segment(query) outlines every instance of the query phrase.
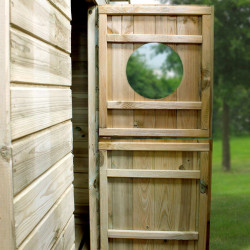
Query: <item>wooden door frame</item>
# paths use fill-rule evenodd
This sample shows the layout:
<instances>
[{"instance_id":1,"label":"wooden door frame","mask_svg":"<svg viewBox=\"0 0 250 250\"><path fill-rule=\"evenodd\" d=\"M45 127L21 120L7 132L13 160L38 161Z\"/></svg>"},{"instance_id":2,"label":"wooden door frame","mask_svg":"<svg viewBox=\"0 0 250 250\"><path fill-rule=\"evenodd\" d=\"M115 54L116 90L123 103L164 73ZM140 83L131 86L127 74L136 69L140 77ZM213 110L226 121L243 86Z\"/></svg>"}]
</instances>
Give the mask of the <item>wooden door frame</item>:
<instances>
[{"instance_id":1,"label":"wooden door frame","mask_svg":"<svg viewBox=\"0 0 250 250\"><path fill-rule=\"evenodd\" d=\"M10 74L9 69L10 47L9 30L10 32L9 9L9 1L4 0L0 0L0 8L1 12L0 19L0 88L0 155L0 248L8 250L15 249L14 217L13 206L13 199L12 176L11 148L10 123Z\"/></svg>"}]
</instances>

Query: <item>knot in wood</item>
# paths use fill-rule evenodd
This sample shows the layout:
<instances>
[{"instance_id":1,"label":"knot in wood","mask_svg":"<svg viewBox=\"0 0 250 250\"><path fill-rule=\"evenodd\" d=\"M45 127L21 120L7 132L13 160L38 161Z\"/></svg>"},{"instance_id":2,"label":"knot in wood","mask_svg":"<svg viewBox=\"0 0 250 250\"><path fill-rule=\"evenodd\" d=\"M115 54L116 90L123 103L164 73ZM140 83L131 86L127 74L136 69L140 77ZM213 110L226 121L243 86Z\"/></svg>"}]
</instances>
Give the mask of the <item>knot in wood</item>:
<instances>
[{"instance_id":1,"label":"knot in wood","mask_svg":"<svg viewBox=\"0 0 250 250\"><path fill-rule=\"evenodd\" d=\"M0 152L1 156L6 162L10 162L11 150L10 148L6 146L2 146Z\"/></svg>"}]
</instances>

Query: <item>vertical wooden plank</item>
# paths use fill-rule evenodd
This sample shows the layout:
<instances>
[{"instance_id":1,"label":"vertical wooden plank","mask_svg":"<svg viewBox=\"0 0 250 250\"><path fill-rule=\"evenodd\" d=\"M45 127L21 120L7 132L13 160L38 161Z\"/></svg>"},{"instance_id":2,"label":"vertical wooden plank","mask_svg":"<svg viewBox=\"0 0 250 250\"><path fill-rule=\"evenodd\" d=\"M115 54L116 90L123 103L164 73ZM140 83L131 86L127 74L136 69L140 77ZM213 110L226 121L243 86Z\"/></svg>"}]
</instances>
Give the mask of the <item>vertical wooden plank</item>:
<instances>
[{"instance_id":1,"label":"vertical wooden plank","mask_svg":"<svg viewBox=\"0 0 250 250\"><path fill-rule=\"evenodd\" d=\"M212 55L213 53L211 49L212 49L212 41L211 37L212 37L211 33L212 25L212 19L211 15L203 15L202 18L202 34L203 38L202 49L202 72L201 93L202 106L201 115L201 128L204 129L210 129L210 137L211 135L211 130L210 126L211 126L210 122L211 118L211 95L212 73Z\"/></svg>"},{"instance_id":2,"label":"vertical wooden plank","mask_svg":"<svg viewBox=\"0 0 250 250\"><path fill-rule=\"evenodd\" d=\"M200 54L200 45L189 45L177 45L177 50L182 60L184 69L182 82L177 91L177 101L199 101L200 99L199 89L200 83ZM200 34L199 21L199 16L177 16L177 35L196 35ZM199 112L194 110L188 111L177 111L177 128L182 129L186 128L190 128L195 129L199 127L198 120L199 122ZM184 180L179 180L180 184L180 193L181 197L185 196L189 196L193 202L192 205L194 205L196 198L196 194L195 190L196 186L196 182L193 182L190 190L190 187L186 188ZM177 153L182 155L181 165L184 166L184 164L191 160L193 153L187 153ZM179 242L178 245L185 248L190 249L194 248L194 242ZM190 222L194 219L193 214L190 214ZM181 210L179 216L184 212ZM194 226L193 223L190 228ZM189 230L186 227L185 230ZM193 209L197 208L195 206ZM182 230L184 228L179 228Z\"/></svg>"},{"instance_id":3,"label":"vertical wooden plank","mask_svg":"<svg viewBox=\"0 0 250 250\"><path fill-rule=\"evenodd\" d=\"M210 226L211 208L211 196L212 178L212 156L213 144L213 140L209 140L210 148L209 158L208 173L208 201L207 208L208 206L207 213L207 224L206 241L206 249L210 249ZM212 14L214 11L214 9L212 9Z\"/></svg>"},{"instance_id":4,"label":"vertical wooden plank","mask_svg":"<svg viewBox=\"0 0 250 250\"><path fill-rule=\"evenodd\" d=\"M9 62L10 55L9 40L9 1L4 0L0 0L0 8L1 12L0 19L0 87L0 154L0 249L15 249L14 217L13 214L13 201L12 178L11 144L10 129L10 93Z\"/></svg>"},{"instance_id":5,"label":"vertical wooden plank","mask_svg":"<svg viewBox=\"0 0 250 250\"><path fill-rule=\"evenodd\" d=\"M97 137L96 126L97 128L96 111L97 107L96 106L96 90L97 86L96 71L96 63L97 65L95 54L96 56L96 22L97 16L96 7L89 8L88 15L88 125L89 159L89 198L90 238L90 245L91 249L98 249L98 241L99 237L98 220L98 193L96 187L98 173L96 160L97 148Z\"/></svg>"},{"instance_id":6,"label":"vertical wooden plank","mask_svg":"<svg viewBox=\"0 0 250 250\"><path fill-rule=\"evenodd\" d=\"M117 229L132 229L133 227L132 215L133 211L133 207L132 184L132 180L128 178L115 178L114 180L110 179L110 184L111 182L113 186L112 193L108 196L112 195L112 203L109 203L110 207L112 204L112 228ZM133 161L132 160L132 152L120 151L112 151L112 168L119 169L131 169ZM130 240L125 240L121 239L121 240L112 242L113 250L133 249L128 244Z\"/></svg>"},{"instance_id":7,"label":"vertical wooden plank","mask_svg":"<svg viewBox=\"0 0 250 250\"><path fill-rule=\"evenodd\" d=\"M177 45L177 50L182 60L184 68L184 73L183 77L182 82L177 90L177 101L199 101L200 99L199 93L200 71L200 45L189 45ZM189 16L191 17L183 16L177 16L177 35L198 35L200 31L199 28L199 18L196 16ZM182 129L188 128L192 129L196 129L198 126L198 112L193 110L189 111L177 111L177 128Z\"/></svg>"},{"instance_id":8,"label":"vertical wooden plank","mask_svg":"<svg viewBox=\"0 0 250 250\"><path fill-rule=\"evenodd\" d=\"M108 83L112 85L112 100L119 101L132 101L134 97L134 92L129 86L126 75L126 67L129 57L133 51L133 44L128 44L118 43L116 44L112 44L112 53L111 51L112 59L112 71L111 82ZM133 31L133 16L112 16L112 32L118 34L131 34ZM133 120L132 118L133 114L133 110L112 110L112 118L113 116L112 123L113 127L117 128L132 127L133 125Z\"/></svg>"},{"instance_id":9,"label":"vertical wooden plank","mask_svg":"<svg viewBox=\"0 0 250 250\"><path fill-rule=\"evenodd\" d=\"M108 158L108 154L106 150L100 150L100 219L101 225L100 223L101 237L101 249L105 250L107 249L108 250L109 249L108 238L108 183L107 178Z\"/></svg>"},{"instance_id":10,"label":"vertical wooden plank","mask_svg":"<svg viewBox=\"0 0 250 250\"><path fill-rule=\"evenodd\" d=\"M208 188L211 188L209 187L204 187L203 191L201 187L200 194L200 198L199 217L199 232L198 249L201 250L205 250L206 248L207 234L207 223L208 203ZM206 185L210 184L209 183L209 160L210 162L209 156L209 152L202 152L201 155L200 169L201 173L201 183L203 183Z\"/></svg>"},{"instance_id":11,"label":"vertical wooden plank","mask_svg":"<svg viewBox=\"0 0 250 250\"><path fill-rule=\"evenodd\" d=\"M107 30L107 15L105 14L99 14L99 92L100 90L99 99L99 127L102 128L106 128L107 126L107 42L106 38Z\"/></svg>"},{"instance_id":12,"label":"vertical wooden plank","mask_svg":"<svg viewBox=\"0 0 250 250\"><path fill-rule=\"evenodd\" d=\"M133 179L133 229L150 230L154 230L154 181L149 179L145 179L139 180ZM134 16L134 34L155 34L155 30L156 20L154 16ZM155 127L155 110L140 110L142 111L134 110L134 127L153 128ZM154 169L154 152L133 152L133 169ZM154 242L151 240L136 240L133 244L133 248L135 250L144 248L149 250L154 248ZM135 92L134 97L134 101L144 101L149 100ZM134 44L134 50L143 45L141 44Z\"/></svg>"},{"instance_id":13,"label":"vertical wooden plank","mask_svg":"<svg viewBox=\"0 0 250 250\"><path fill-rule=\"evenodd\" d=\"M175 16L156 16L156 34L175 35L177 34L177 25L176 20L177 22L177 17ZM176 128L176 110L157 110L155 111L156 115L155 127L158 128ZM177 91L173 91L175 92L168 96L156 101L176 101L177 95ZM176 45L174 44L170 44L172 45L168 45L173 49L176 50Z\"/></svg>"}]
</instances>

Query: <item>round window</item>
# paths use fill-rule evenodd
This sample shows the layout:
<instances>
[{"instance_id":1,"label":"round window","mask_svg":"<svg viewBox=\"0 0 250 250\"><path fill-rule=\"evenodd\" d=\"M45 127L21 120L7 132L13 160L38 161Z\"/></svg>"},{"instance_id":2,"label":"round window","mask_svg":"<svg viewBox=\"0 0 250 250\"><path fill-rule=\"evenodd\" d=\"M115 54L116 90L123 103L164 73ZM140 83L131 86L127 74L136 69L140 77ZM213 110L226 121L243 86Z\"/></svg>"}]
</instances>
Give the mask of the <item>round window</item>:
<instances>
[{"instance_id":1,"label":"round window","mask_svg":"<svg viewBox=\"0 0 250 250\"><path fill-rule=\"evenodd\" d=\"M144 97L152 99L159 99L170 95L177 89L181 82L183 74L183 67L182 62L178 54L168 46L160 43L149 43L142 46L133 52L129 59L127 63L126 72L128 81L131 87L139 94Z\"/></svg>"}]
</instances>

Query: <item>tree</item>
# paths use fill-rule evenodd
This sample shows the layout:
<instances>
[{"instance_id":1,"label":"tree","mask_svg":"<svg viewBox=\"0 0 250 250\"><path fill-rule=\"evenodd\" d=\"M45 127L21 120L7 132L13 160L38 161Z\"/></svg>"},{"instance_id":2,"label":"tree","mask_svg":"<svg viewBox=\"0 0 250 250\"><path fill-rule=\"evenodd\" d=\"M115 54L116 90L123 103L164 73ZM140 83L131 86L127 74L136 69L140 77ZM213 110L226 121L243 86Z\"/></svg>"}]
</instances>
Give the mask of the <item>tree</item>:
<instances>
[{"instance_id":1,"label":"tree","mask_svg":"<svg viewBox=\"0 0 250 250\"><path fill-rule=\"evenodd\" d=\"M250 78L249 70L250 54L250 0L228 0L224 1L220 0L172 0L172 4L206 4L215 6L215 59L214 64L215 68L214 81L215 87L214 96L216 104L222 108L222 127L223 155L222 165L224 170L228 171L231 169L230 158L230 131L233 124L231 115L234 105L239 106L237 97L238 91L243 89L249 94ZM214 113L218 112L214 109ZM167 1L162 0L163 3Z\"/></svg>"}]
</instances>

